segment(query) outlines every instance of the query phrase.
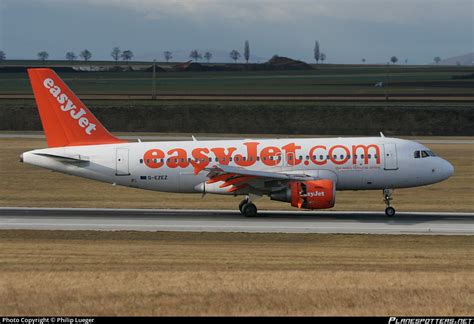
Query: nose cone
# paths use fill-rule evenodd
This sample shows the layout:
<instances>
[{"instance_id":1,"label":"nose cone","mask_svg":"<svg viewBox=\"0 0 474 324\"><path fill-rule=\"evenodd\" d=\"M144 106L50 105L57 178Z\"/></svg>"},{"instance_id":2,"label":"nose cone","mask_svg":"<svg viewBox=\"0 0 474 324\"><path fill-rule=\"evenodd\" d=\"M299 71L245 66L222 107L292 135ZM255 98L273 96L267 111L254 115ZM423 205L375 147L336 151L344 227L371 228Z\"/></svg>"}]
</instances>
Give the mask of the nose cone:
<instances>
[{"instance_id":1,"label":"nose cone","mask_svg":"<svg viewBox=\"0 0 474 324\"><path fill-rule=\"evenodd\" d=\"M441 172L443 177L443 181L445 179L447 179L454 174L454 169L453 165L449 162L445 160L442 160Z\"/></svg>"}]
</instances>

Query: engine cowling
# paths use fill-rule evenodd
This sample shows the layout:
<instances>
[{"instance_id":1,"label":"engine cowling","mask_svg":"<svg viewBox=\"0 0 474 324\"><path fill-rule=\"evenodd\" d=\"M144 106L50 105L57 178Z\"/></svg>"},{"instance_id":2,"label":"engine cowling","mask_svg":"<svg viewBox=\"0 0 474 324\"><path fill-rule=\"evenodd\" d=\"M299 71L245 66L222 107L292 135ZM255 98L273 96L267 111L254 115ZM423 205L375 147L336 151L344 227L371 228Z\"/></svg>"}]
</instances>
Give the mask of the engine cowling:
<instances>
[{"instance_id":1,"label":"engine cowling","mask_svg":"<svg viewBox=\"0 0 474 324\"><path fill-rule=\"evenodd\" d=\"M335 203L335 183L331 180L323 179L321 180L317 180L301 182L291 182L288 188L280 192L270 194L271 200L276 200L290 202L293 207L309 209L323 209L332 208Z\"/></svg>"}]
</instances>

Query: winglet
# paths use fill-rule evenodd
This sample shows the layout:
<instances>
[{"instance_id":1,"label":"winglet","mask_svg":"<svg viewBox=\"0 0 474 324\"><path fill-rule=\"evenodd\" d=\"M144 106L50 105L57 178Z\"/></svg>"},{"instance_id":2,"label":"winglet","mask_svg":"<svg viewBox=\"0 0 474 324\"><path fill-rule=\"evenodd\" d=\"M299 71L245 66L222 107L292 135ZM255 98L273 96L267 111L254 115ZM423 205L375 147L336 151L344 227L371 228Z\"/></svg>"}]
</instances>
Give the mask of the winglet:
<instances>
[{"instance_id":1,"label":"winglet","mask_svg":"<svg viewBox=\"0 0 474 324\"><path fill-rule=\"evenodd\" d=\"M45 68L28 69L28 72L45 134L48 146L53 147L123 143L124 141L117 138L110 134L105 128L59 77L53 70Z\"/></svg>"}]
</instances>

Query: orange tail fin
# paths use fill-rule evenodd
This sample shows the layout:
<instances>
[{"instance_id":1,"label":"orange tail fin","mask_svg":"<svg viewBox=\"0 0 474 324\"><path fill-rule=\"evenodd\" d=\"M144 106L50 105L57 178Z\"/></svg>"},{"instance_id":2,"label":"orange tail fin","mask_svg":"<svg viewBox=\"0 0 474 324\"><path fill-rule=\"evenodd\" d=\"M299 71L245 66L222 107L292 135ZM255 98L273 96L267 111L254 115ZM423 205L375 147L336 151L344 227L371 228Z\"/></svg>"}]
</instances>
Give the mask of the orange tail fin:
<instances>
[{"instance_id":1,"label":"orange tail fin","mask_svg":"<svg viewBox=\"0 0 474 324\"><path fill-rule=\"evenodd\" d=\"M28 69L28 72L45 134L48 146L53 147L122 143L123 141L111 135L89 110L76 96L59 77L53 70L45 68Z\"/></svg>"}]
</instances>

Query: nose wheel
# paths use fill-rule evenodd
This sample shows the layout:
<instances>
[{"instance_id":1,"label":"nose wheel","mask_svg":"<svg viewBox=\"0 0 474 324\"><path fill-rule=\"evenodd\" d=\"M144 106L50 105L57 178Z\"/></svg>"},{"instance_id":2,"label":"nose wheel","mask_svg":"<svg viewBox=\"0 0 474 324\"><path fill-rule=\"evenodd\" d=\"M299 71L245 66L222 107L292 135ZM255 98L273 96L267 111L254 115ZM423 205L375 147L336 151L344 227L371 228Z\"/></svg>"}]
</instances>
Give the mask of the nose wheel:
<instances>
[{"instance_id":1,"label":"nose wheel","mask_svg":"<svg viewBox=\"0 0 474 324\"><path fill-rule=\"evenodd\" d=\"M385 212L386 216L390 217L394 216L396 212L394 208L392 207L391 206L391 201L393 200L392 196L393 192L393 189L384 189L383 191L384 199L384 203L385 203L387 207L386 206Z\"/></svg>"},{"instance_id":2,"label":"nose wheel","mask_svg":"<svg viewBox=\"0 0 474 324\"><path fill-rule=\"evenodd\" d=\"M390 217L394 216L396 212L394 208L392 207L387 207L385 210L385 212L386 216Z\"/></svg>"},{"instance_id":3,"label":"nose wheel","mask_svg":"<svg viewBox=\"0 0 474 324\"><path fill-rule=\"evenodd\" d=\"M250 198L247 198L242 201L241 201L239 205L239 209L242 214L243 215L247 217L253 217L257 215L257 209L256 205L252 203L249 199Z\"/></svg>"}]
</instances>

